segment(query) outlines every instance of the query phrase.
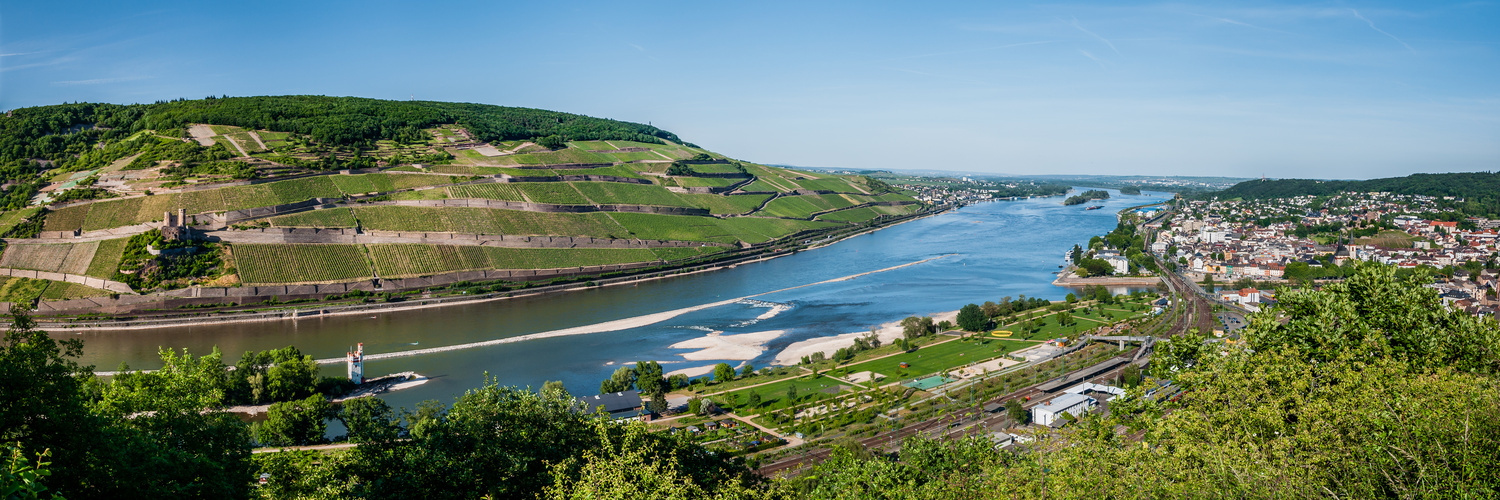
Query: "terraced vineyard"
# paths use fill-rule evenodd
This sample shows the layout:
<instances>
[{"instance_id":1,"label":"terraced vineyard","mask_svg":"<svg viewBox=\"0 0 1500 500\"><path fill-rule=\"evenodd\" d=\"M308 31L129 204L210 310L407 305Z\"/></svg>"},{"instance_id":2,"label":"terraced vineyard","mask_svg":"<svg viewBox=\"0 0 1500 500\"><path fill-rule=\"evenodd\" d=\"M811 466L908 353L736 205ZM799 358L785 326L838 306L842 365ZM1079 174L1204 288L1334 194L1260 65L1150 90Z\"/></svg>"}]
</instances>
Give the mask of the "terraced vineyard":
<instances>
[{"instance_id":1,"label":"terraced vineyard","mask_svg":"<svg viewBox=\"0 0 1500 500\"><path fill-rule=\"evenodd\" d=\"M724 219L701 217L630 213L612 213L612 217L631 231L631 236L643 239L690 241L705 241L734 244L741 240L751 243L760 243L808 229L834 227L833 223L750 217L728 218Z\"/></svg>"},{"instance_id":2,"label":"terraced vineyard","mask_svg":"<svg viewBox=\"0 0 1500 500\"><path fill-rule=\"evenodd\" d=\"M659 259L670 262L685 259L721 253L726 250L724 248L715 246L706 246L704 247L693 247L659 248L651 249Z\"/></svg>"},{"instance_id":3,"label":"terraced vineyard","mask_svg":"<svg viewBox=\"0 0 1500 500\"><path fill-rule=\"evenodd\" d=\"M675 194L660 186L603 182L572 182L573 186L586 197L595 204L616 204L687 207L693 206Z\"/></svg>"},{"instance_id":4,"label":"terraced vineyard","mask_svg":"<svg viewBox=\"0 0 1500 500\"><path fill-rule=\"evenodd\" d=\"M541 183L519 183L515 185L531 202L564 205L588 205L590 201L569 183L559 182L543 182Z\"/></svg>"},{"instance_id":5,"label":"terraced vineyard","mask_svg":"<svg viewBox=\"0 0 1500 500\"><path fill-rule=\"evenodd\" d=\"M446 189L451 198L473 198L512 201L527 201L515 184L501 183L491 183L457 186L451 186Z\"/></svg>"},{"instance_id":6,"label":"terraced vineyard","mask_svg":"<svg viewBox=\"0 0 1500 500\"><path fill-rule=\"evenodd\" d=\"M98 289L74 283L66 282L54 281L49 283L41 295L41 298L45 300L64 300L80 298L97 297L105 296L113 293L106 290Z\"/></svg>"},{"instance_id":7,"label":"terraced vineyard","mask_svg":"<svg viewBox=\"0 0 1500 500\"><path fill-rule=\"evenodd\" d=\"M227 211L305 201L314 198L340 198L343 194L327 176L320 176L261 184L177 193L170 193L105 201L64 208L48 215L44 230L53 231L83 230L90 231L131 225L160 220L163 213L183 208L190 214Z\"/></svg>"},{"instance_id":8,"label":"terraced vineyard","mask_svg":"<svg viewBox=\"0 0 1500 500\"><path fill-rule=\"evenodd\" d=\"M65 273L82 275L87 271L99 245L98 241L73 244L13 244L6 246L3 256L0 256L0 267Z\"/></svg>"},{"instance_id":9,"label":"terraced vineyard","mask_svg":"<svg viewBox=\"0 0 1500 500\"><path fill-rule=\"evenodd\" d=\"M758 215L793 218L807 218L816 212L848 207L858 203L840 195L804 195L800 196L783 196L771 201Z\"/></svg>"},{"instance_id":10,"label":"terraced vineyard","mask_svg":"<svg viewBox=\"0 0 1500 500\"><path fill-rule=\"evenodd\" d=\"M421 276L476 269L548 269L658 261L658 257L650 249L537 249L415 244L377 244L368 246L377 271L382 277L393 278Z\"/></svg>"},{"instance_id":11,"label":"terraced vineyard","mask_svg":"<svg viewBox=\"0 0 1500 500\"><path fill-rule=\"evenodd\" d=\"M911 213L915 206L910 204L903 206L872 206L834 212L821 215L816 219L822 220L857 223L866 221L882 215L902 215Z\"/></svg>"},{"instance_id":12,"label":"terraced vineyard","mask_svg":"<svg viewBox=\"0 0 1500 500\"><path fill-rule=\"evenodd\" d=\"M680 194L676 194L690 206L708 209L713 214L731 214L735 215L748 213L760 207L771 195L732 195L728 196L709 194Z\"/></svg>"},{"instance_id":13,"label":"terraced vineyard","mask_svg":"<svg viewBox=\"0 0 1500 500\"><path fill-rule=\"evenodd\" d=\"M394 206L354 207L355 215L366 230L447 232L477 234L588 236L600 238L623 238L628 232L605 213L549 213L477 208L451 207L443 208Z\"/></svg>"},{"instance_id":14,"label":"terraced vineyard","mask_svg":"<svg viewBox=\"0 0 1500 500\"><path fill-rule=\"evenodd\" d=\"M333 228L351 228L356 226L356 222L350 211L345 208L333 208L308 211L289 215L273 217L266 219L275 227L310 227Z\"/></svg>"},{"instance_id":15,"label":"terraced vineyard","mask_svg":"<svg viewBox=\"0 0 1500 500\"><path fill-rule=\"evenodd\" d=\"M452 184L466 180L450 176L408 173L391 174L387 173L377 173L375 174L343 175L331 176L333 182L344 194L355 195L377 192L387 192L418 187Z\"/></svg>"},{"instance_id":16,"label":"terraced vineyard","mask_svg":"<svg viewBox=\"0 0 1500 500\"><path fill-rule=\"evenodd\" d=\"M117 239L99 241L93 257L84 274L92 277L104 279L113 279L118 269L128 238L121 238Z\"/></svg>"},{"instance_id":17,"label":"terraced vineyard","mask_svg":"<svg viewBox=\"0 0 1500 500\"><path fill-rule=\"evenodd\" d=\"M241 281L248 284L305 283L351 281L373 277L362 246L355 245L289 244L236 244L231 248Z\"/></svg>"},{"instance_id":18,"label":"terraced vineyard","mask_svg":"<svg viewBox=\"0 0 1500 500\"><path fill-rule=\"evenodd\" d=\"M8 231L25 220L31 218L40 211L40 207L33 207L20 210L7 211L0 214L0 235Z\"/></svg>"}]
</instances>

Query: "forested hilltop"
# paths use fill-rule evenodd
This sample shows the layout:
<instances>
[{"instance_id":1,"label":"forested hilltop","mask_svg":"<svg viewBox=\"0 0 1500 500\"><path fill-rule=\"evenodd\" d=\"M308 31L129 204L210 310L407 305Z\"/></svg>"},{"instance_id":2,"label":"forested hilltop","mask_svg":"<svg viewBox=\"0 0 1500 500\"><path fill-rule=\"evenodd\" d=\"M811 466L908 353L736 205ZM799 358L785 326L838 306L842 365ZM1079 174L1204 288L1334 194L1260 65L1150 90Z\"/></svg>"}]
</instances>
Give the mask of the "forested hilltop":
<instances>
[{"instance_id":1,"label":"forested hilltop","mask_svg":"<svg viewBox=\"0 0 1500 500\"><path fill-rule=\"evenodd\" d=\"M1467 173L1415 174L1403 177L1383 178L1366 180L1321 180L1299 179L1255 180L1242 182L1222 191L1201 194L1201 198L1238 199L1255 199L1286 198L1300 196L1326 196L1343 192L1387 192L1398 194L1464 198L1463 203L1451 202L1453 208L1472 216L1500 216L1500 172L1474 172Z\"/></svg>"}]
</instances>

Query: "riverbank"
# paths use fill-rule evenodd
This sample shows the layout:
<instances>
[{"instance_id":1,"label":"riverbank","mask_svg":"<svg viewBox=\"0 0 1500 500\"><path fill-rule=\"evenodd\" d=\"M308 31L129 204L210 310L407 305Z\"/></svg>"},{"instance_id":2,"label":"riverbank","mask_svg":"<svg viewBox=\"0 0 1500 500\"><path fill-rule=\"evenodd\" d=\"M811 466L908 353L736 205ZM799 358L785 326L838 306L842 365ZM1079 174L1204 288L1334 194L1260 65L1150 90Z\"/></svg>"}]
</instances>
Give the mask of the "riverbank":
<instances>
[{"instance_id":1,"label":"riverbank","mask_svg":"<svg viewBox=\"0 0 1500 500\"><path fill-rule=\"evenodd\" d=\"M708 263L661 270L646 274L597 279L582 282L543 286L503 292L493 292L469 295L465 294L426 298L397 302L347 304L341 305L313 304L303 307L292 305L277 310L130 320L59 322L37 317L39 328L59 332L154 330L228 324L293 321L331 316L374 314L407 311L463 304L471 304L575 291L601 287L629 285L681 276L732 269L741 265L762 262L794 254L799 251L812 250L884 229L945 213L948 208L908 217L886 224L844 235L812 241L807 248L769 248L760 253Z\"/></svg>"},{"instance_id":2,"label":"riverbank","mask_svg":"<svg viewBox=\"0 0 1500 500\"><path fill-rule=\"evenodd\" d=\"M1101 277L1081 278L1077 277L1070 272L1066 272L1061 274L1051 283L1056 286L1071 287L1098 286L1153 286L1161 282L1161 277Z\"/></svg>"}]
</instances>

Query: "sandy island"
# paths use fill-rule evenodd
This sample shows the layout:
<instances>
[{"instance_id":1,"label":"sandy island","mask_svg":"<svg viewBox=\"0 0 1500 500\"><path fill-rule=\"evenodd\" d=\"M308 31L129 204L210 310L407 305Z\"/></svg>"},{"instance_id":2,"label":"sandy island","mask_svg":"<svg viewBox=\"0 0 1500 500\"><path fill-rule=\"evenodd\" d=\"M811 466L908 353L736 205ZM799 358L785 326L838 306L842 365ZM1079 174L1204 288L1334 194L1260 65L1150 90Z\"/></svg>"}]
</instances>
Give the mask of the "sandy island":
<instances>
[{"instance_id":1,"label":"sandy island","mask_svg":"<svg viewBox=\"0 0 1500 500\"><path fill-rule=\"evenodd\" d=\"M789 366L799 364L803 356L809 356L817 352L822 352L827 356L834 354L838 349L854 345L855 339L868 335L869 331L861 331L832 336L816 338L800 341L792 344L778 354L774 362L777 365ZM903 329L899 321L882 324L876 331L877 338L881 341L882 345L886 345L903 336ZM929 315L937 322L956 320L957 310Z\"/></svg>"},{"instance_id":2,"label":"sandy island","mask_svg":"<svg viewBox=\"0 0 1500 500\"><path fill-rule=\"evenodd\" d=\"M683 358L690 360L751 360L765 351L764 344L782 335L785 331L779 330L731 335L722 335L722 332L714 332L699 338L687 340L670 345L669 348L678 349L700 349L696 351L682 354Z\"/></svg>"}]
</instances>

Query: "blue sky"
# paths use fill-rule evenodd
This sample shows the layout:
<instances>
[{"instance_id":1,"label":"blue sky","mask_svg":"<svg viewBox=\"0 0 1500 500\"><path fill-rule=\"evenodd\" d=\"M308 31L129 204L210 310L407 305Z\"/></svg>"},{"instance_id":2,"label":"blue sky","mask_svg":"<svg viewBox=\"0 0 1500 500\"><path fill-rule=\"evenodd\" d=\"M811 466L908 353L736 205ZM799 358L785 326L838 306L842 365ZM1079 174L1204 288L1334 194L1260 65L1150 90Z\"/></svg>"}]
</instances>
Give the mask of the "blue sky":
<instances>
[{"instance_id":1,"label":"blue sky","mask_svg":"<svg viewBox=\"0 0 1500 500\"><path fill-rule=\"evenodd\" d=\"M1366 178L1425 172L1500 170L1500 6L1493 2L1282 3L744 2L103 2L33 1L0 3L0 109L74 101L139 102L212 95L314 94L474 102L543 108L655 124L714 151L756 162L851 168L923 168L1023 174L1064 173Z\"/></svg>"}]
</instances>

